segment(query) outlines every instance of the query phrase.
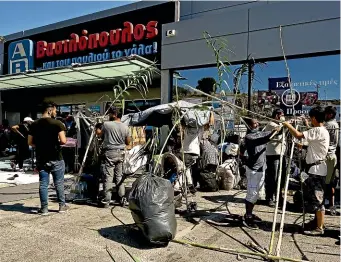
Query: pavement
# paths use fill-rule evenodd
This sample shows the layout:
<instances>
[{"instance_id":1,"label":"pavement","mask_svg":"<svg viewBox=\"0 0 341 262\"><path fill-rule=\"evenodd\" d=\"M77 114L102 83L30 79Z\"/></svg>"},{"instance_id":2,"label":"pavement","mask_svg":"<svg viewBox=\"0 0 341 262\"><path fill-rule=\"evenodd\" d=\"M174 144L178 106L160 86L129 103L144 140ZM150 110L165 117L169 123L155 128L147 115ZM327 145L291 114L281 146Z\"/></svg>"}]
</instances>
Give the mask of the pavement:
<instances>
[{"instance_id":1,"label":"pavement","mask_svg":"<svg viewBox=\"0 0 341 262\"><path fill-rule=\"evenodd\" d=\"M0 247L0 261L23 261L27 262L60 261L80 262L89 261L98 261L103 262L110 261L127 262L134 261L124 249L143 262L171 262L176 261L185 262L262 261L260 257L250 256L238 256L234 254L209 250L171 242L167 247L160 248L150 247L143 238L142 234L133 226L134 222L128 208L116 207L112 209L99 208L95 206L70 204L71 208L66 214L57 214L58 204L53 201L55 193L51 190L50 214L44 217L31 212L39 207L38 184L30 184L0 189L0 226L1 230ZM263 205L257 205L254 212L264 220L259 230L252 230L242 227L240 221L232 219L244 214L243 199L246 193L242 191L220 191L213 193L206 193L198 192L195 197L188 199L196 202L200 211L195 218L187 219L176 214L178 225L176 239L231 249L251 251L246 245L250 240L264 248L268 248L270 240L273 215L274 209ZM281 250L281 255L290 258L300 259L304 257L310 261L340 261L340 246L335 244L340 233L339 217L326 216L327 231L323 237L311 237L300 234L301 213L287 211L285 218L285 225ZM229 222L223 225L213 226L206 222L209 220ZM220 214L228 209L223 204L227 200L229 212L235 216ZM204 210L213 209L223 205L220 212L209 212ZM287 209L292 210L290 203Z\"/></svg>"}]
</instances>

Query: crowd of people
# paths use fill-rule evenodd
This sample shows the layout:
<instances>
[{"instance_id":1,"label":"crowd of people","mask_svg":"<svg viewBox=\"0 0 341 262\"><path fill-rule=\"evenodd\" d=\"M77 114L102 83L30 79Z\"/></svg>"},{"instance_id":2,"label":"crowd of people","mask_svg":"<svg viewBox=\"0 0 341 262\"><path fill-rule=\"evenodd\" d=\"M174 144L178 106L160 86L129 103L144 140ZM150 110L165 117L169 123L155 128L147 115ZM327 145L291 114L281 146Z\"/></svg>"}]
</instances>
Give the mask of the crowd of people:
<instances>
[{"instance_id":1,"label":"crowd of people","mask_svg":"<svg viewBox=\"0 0 341 262\"><path fill-rule=\"evenodd\" d=\"M304 171L308 176L304 183L306 189L304 197L308 198L315 213L315 219L305 226L305 233L311 235L322 235L324 231L325 199L329 199L329 208L332 215L336 215L335 202L335 189L338 175L335 171L339 157L339 126L335 119L336 113L335 107L329 106L324 109L318 106L309 111L310 121L305 120L306 131L293 126L293 122L285 120L284 113L281 109L274 109L272 119L261 131L257 119L248 118L244 120L250 129L241 143L240 154L247 156L246 166L247 192L245 200L245 213L243 221L244 225L253 229L257 229L260 218L254 214L253 210L256 203L259 198L261 189L265 186L265 193L267 204L273 208L278 200L280 206L283 202L282 192L276 200L276 190L279 177L281 177L281 193L284 185L288 162L287 152L289 147L288 136L296 138L296 146L301 150L306 150L304 162ZM62 145L66 143L66 136L76 136L74 119L68 115L63 122L57 119L56 103L44 103L42 117L35 121L27 116L21 124L10 127L5 121L2 130L11 130L21 138L17 141L18 155L17 161L19 168L23 168L23 161L28 157L29 146L35 148L36 162L36 167L39 173L39 192L41 204L39 212L42 216L48 214L48 197L49 175L52 174L59 205L59 212L65 212L69 208L65 203L64 183L65 165L62 152ZM101 201L104 208L111 205L114 185L117 189L117 200L122 206L127 204L123 175L124 152L131 143L131 136L128 126L121 122L122 111L112 108L108 112L109 120L95 126L96 136L102 139L101 152L104 197ZM168 151L174 153L181 160L184 153L184 164L191 172L186 176L190 192L195 194L198 183L197 170L208 170L213 174L219 164L219 153L214 143L210 140L209 125L199 127L184 127L176 130L168 142ZM282 157L282 172L280 173L280 165Z\"/></svg>"},{"instance_id":2,"label":"crowd of people","mask_svg":"<svg viewBox=\"0 0 341 262\"><path fill-rule=\"evenodd\" d=\"M307 120L303 122L307 125L305 132L293 126L292 121L285 121L283 111L276 109L272 116L274 120L267 125L264 131L260 131L258 127L258 121L255 119L246 119L251 131L246 136L244 142L248 157L246 173L247 179L247 195L245 201L246 213L244 217L244 224L250 228L256 229L260 218L253 214L253 208L259 197L260 190L265 182L266 198L270 207L275 205L274 200L283 203L282 193L280 193L280 199L274 199L274 195L277 187L277 179L281 174L281 190L285 180L286 166L290 164L284 153L283 160L282 173L279 174L280 157L288 147L287 139L284 139L284 144L282 144L282 137L288 131L294 138L298 139L296 146L306 150L305 159L302 159L304 170L308 177L304 182L304 197L309 200L311 206L315 214L315 218L305 226L305 233L308 235L323 235L324 231L325 201L325 193L329 201L329 208L332 215L336 213L335 208L334 197L338 174L335 173L338 159L340 158L336 154L339 150L339 126L335 119L337 111L335 107L329 106L324 109L318 106L311 109L309 113L310 123L310 127Z\"/></svg>"}]
</instances>

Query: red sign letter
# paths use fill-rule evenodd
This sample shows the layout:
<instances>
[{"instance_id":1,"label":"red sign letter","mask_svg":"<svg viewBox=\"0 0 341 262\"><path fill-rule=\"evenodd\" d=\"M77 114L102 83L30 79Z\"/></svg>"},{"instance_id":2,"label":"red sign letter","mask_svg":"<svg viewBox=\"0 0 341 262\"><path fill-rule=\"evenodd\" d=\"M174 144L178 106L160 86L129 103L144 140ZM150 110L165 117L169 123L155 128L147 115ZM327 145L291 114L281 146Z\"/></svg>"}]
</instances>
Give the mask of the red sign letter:
<instances>
[{"instance_id":1,"label":"red sign letter","mask_svg":"<svg viewBox=\"0 0 341 262\"><path fill-rule=\"evenodd\" d=\"M37 47L36 58L42 58L46 55L45 54L47 43L46 41L38 41L37 43Z\"/></svg>"},{"instance_id":2,"label":"red sign letter","mask_svg":"<svg viewBox=\"0 0 341 262\"><path fill-rule=\"evenodd\" d=\"M147 31L146 38L148 39L153 38L158 35L158 31L157 27L158 23L157 21L150 21L149 23L148 21L147 27L146 25Z\"/></svg>"}]
</instances>

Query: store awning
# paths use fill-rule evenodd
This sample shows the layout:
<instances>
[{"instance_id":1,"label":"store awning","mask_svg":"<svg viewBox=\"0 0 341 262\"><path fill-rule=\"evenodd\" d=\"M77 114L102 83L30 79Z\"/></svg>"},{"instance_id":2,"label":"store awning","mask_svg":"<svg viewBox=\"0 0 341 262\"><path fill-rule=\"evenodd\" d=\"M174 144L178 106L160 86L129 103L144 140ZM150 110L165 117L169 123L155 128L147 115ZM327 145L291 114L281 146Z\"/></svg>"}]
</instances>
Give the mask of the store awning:
<instances>
[{"instance_id":1,"label":"store awning","mask_svg":"<svg viewBox=\"0 0 341 262\"><path fill-rule=\"evenodd\" d=\"M72 64L71 66L67 67L37 71L31 70L29 72L0 76L0 90L6 90L24 88L46 88L76 85L82 85L100 82L101 83L107 83L141 73L145 71L153 70L156 74L160 74L158 69L156 67L154 62L136 55L137 56L133 56L99 62L84 64Z\"/></svg>"}]
</instances>

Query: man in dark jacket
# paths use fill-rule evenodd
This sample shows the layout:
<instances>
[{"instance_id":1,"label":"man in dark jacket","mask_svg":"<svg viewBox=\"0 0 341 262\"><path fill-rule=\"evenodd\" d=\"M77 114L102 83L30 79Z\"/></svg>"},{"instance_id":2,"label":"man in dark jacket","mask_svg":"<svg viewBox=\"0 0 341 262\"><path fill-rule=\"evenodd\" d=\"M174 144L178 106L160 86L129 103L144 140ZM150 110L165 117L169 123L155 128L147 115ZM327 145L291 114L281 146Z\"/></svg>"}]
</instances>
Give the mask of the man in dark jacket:
<instances>
[{"instance_id":1,"label":"man in dark jacket","mask_svg":"<svg viewBox=\"0 0 341 262\"><path fill-rule=\"evenodd\" d=\"M30 127L33 122L32 118L30 117L25 117L22 123L18 125L12 126L12 130L17 134L18 134L17 145L17 156L16 163L17 163L19 167L19 171L24 171L23 168L23 164L26 159L30 157L30 154L28 142L28 136L30 129ZM15 170L15 166L14 164L14 168Z\"/></svg>"},{"instance_id":2,"label":"man in dark jacket","mask_svg":"<svg viewBox=\"0 0 341 262\"><path fill-rule=\"evenodd\" d=\"M253 208L259 197L260 190L264 185L266 165L266 146L273 134L279 131L281 127L276 127L273 131L263 132L258 130L259 124L256 119L247 119L246 122L250 129L249 133L245 137L244 144L248 156L248 160L246 164L247 189L247 193L245 201L246 213L244 216L243 224L248 227L252 229L258 229L256 222L262 221L257 216L253 215Z\"/></svg>"}]
</instances>

